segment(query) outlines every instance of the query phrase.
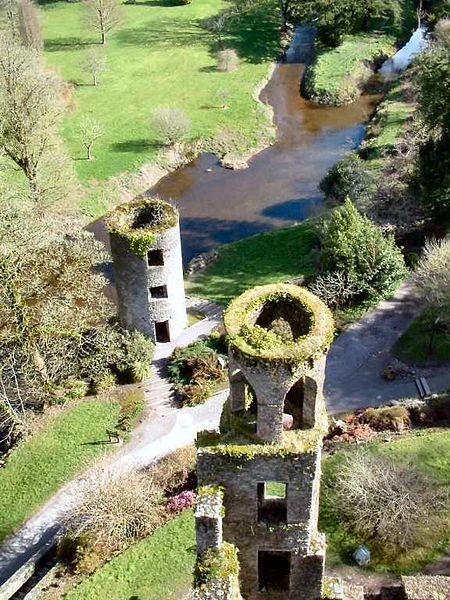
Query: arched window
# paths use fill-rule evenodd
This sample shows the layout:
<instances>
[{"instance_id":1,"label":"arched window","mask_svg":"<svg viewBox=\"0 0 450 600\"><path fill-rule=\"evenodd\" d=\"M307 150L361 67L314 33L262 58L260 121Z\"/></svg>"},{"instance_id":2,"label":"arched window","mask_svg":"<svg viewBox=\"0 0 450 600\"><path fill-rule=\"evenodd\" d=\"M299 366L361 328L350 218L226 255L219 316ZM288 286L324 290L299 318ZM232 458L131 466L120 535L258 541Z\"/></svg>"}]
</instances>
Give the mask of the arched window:
<instances>
[{"instance_id":1,"label":"arched window","mask_svg":"<svg viewBox=\"0 0 450 600\"><path fill-rule=\"evenodd\" d=\"M291 388L285 397L283 412L283 425L284 429L300 429L303 425L304 388L304 381L303 378L297 381Z\"/></svg>"}]
</instances>

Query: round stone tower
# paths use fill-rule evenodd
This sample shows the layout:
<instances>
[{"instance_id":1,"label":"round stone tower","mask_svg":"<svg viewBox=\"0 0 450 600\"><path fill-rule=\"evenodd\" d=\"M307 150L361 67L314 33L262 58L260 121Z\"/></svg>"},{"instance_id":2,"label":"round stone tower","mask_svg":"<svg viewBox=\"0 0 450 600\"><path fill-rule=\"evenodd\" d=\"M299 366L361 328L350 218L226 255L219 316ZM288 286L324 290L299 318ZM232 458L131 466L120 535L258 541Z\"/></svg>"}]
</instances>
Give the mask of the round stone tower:
<instances>
[{"instance_id":1,"label":"round stone tower","mask_svg":"<svg viewBox=\"0 0 450 600\"><path fill-rule=\"evenodd\" d=\"M136 330L158 342L171 342L183 331L187 323L187 318L184 289L180 233L178 212L173 206L161 200L145 198L121 205L108 215L106 222L110 238L114 274L118 298L119 317L123 327L129 330Z\"/></svg>"},{"instance_id":2,"label":"round stone tower","mask_svg":"<svg viewBox=\"0 0 450 600\"><path fill-rule=\"evenodd\" d=\"M314 428L324 413L323 390L326 354L333 337L333 320L329 309L314 295L307 290L293 285L277 284L253 288L234 300L225 314L225 325L229 338L230 410L235 412L250 408L256 416L256 434L259 439L270 442L279 442L285 430Z\"/></svg>"}]
</instances>

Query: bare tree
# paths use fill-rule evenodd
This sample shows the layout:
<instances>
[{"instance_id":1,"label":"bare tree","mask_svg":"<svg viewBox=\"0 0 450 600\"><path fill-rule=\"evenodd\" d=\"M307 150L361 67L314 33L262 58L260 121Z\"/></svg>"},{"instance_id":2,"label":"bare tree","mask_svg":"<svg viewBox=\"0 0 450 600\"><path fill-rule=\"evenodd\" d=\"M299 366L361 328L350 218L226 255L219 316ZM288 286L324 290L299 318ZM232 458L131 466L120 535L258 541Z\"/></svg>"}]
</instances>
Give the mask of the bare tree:
<instances>
[{"instance_id":1,"label":"bare tree","mask_svg":"<svg viewBox=\"0 0 450 600\"><path fill-rule=\"evenodd\" d=\"M123 12L120 4L118 0L84 0L84 19L86 24L92 29L100 34L102 44L106 44L106 37L108 33L122 23L123 19Z\"/></svg>"},{"instance_id":2,"label":"bare tree","mask_svg":"<svg viewBox=\"0 0 450 600\"><path fill-rule=\"evenodd\" d=\"M158 140L159 140L166 145L174 145L181 142L186 137L187 137L191 129L191 122L185 113L185 112L179 109L159 109L155 111L152 117L150 125Z\"/></svg>"},{"instance_id":3,"label":"bare tree","mask_svg":"<svg viewBox=\"0 0 450 600\"><path fill-rule=\"evenodd\" d=\"M6 37L8 35L12 40L17 42L19 39L19 35L17 15L17 0L0 0L0 26L1 34Z\"/></svg>"},{"instance_id":4,"label":"bare tree","mask_svg":"<svg viewBox=\"0 0 450 600\"><path fill-rule=\"evenodd\" d=\"M442 493L438 485L420 472L412 465L395 463L388 457L361 452L357 453L348 454L336 473L336 481L335 488L337 505L354 531L368 540L375 539L392 548L406 549L415 545L421 533L426 533L431 527L433 516L448 507L448 497Z\"/></svg>"},{"instance_id":5,"label":"bare tree","mask_svg":"<svg viewBox=\"0 0 450 600\"><path fill-rule=\"evenodd\" d=\"M84 145L87 151L87 159L92 161L93 157L92 152L92 148L96 140L98 140L105 133L100 123L95 119L89 116L85 116L81 121L79 127L79 133L82 144Z\"/></svg>"},{"instance_id":6,"label":"bare tree","mask_svg":"<svg viewBox=\"0 0 450 600\"><path fill-rule=\"evenodd\" d=\"M100 52L96 49L92 48L86 54L83 65L84 69L92 78L93 85L97 87L98 81L98 75L106 71L106 56Z\"/></svg>"},{"instance_id":7,"label":"bare tree","mask_svg":"<svg viewBox=\"0 0 450 600\"><path fill-rule=\"evenodd\" d=\"M61 93L61 84L56 75L43 69L35 53L4 39L0 43L0 147L4 152L23 172L28 180L34 199L39 201L41 197L39 188L38 171L45 154L54 148L58 127L63 111L63 105Z\"/></svg>"},{"instance_id":8,"label":"bare tree","mask_svg":"<svg viewBox=\"0 0 450 600\"><path fill-rule=\"evenodd\" d=\"M17 11L18 27L23 45L36 51L39 52L43 49L43 42L40 24L37 9L32 0L19 0L17 7Z\"/></svg>"},{"instance_id":9,"label":"bare tree","mask_svg":"<svg viewBox=\"0 0 450 600\"><path fill-rule=\"evenodd\" d=\"M19 379L13 353L0 358L0 444L8 442L17 428L27 431L28 426L28 419L25 407L24 391L19 384Z\"/></svg>"}]
</instances>

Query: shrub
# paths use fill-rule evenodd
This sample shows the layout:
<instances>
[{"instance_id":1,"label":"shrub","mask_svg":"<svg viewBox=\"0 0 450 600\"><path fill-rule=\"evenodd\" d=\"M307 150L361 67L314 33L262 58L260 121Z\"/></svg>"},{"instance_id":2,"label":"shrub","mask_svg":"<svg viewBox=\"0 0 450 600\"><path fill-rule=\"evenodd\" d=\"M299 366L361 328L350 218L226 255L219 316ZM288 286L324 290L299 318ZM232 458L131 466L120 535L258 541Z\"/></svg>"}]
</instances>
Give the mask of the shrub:
<instances>
[{"instance_id":1,"label":"shrub","mask_svg":"<svg viewBox=\"0 0 450 600\"><path fill-rule=\"evenodd\" d=\"M126 376L127 380L136 383L141 382L150 376L152 368L152 363L154 352L154 343L149 339L145 337L142 333L136 331L134 332L124 332L124 350L116 366L122 374Z\"/></svg>"},{"instance_id":2,"label":"shrub","mask_svg":"<svg viewBox=\"0 0 450 600\"><path fill-rule=\"evenodd\" d=\"M104 371L100 372L93 376L93 390L95 394L100 395L104 394L110 391L115 387L116 383L116 378L114 374L110 371Z\"/></svg>"},{"instance_id":3,"label":"shrub","mask_svg":"<svg viewBox=\"0 0 450 600\"><path fill-rule=\"evenodd\" d=\"M200 380L192 384L186 386L181 390L181 394L183 399L183 403L188 406L193 406L204 403L210 398L214 391L215 385L215 381Z\"/></svg>"},{"instance_id":4,"label":"shrub","mask_svg":"<svg viewBox=\"0 0 450 600\"><path fill-rule=\"evenodd\" d=\"M159 109L154 112L151 121L151 128L159 141L165 145L173 145L182 142L189 134L191 130L191 122L183 110L177 109L166 108L168 109Z\"/></svg>"},{"instance_id":5,"label":"shrub","mask_svg":"<svg viewBox=\"0 0 450 600\"><path fill-rule=\"evenodd\" d=\"M169 499L166 505L166 510L170 513L177 513L188 508L194 506L196 499L196 494L194 491L186 490L175 496Z\"/></svg>"},{"instance_id":6,"label":"shrub","mask_svg":"<svg viewBox=\"0 0 450 600\"><path fill-rule=\"evenodd\" d=\"M108 556L108 551L100 544L94 544L91 538L87 534L78 535L68 532L60 540L57 547L57 556L60 561L76 574L88 574L92 573L105 561Z\"/></svg>"},{"instance_id":7,"label":"shrub","mask_svg":"<svg viewBox=\"0 0 450 600\"><path fill-rule=\"evenodd\" d=\"M364 206L371 196L374 188L374 177L365 167L363 161L356 152L350 153L333 166L322 180L319 186L324 193L327 199L333 202L342 204L348 196L360 206Z\"/></svg>"},{"instance_id":8,"label":"shrub","mask_svg":"<svg viewBox=\"0 0 450 600\"><path fill-rule=\"evenodd\" d=\"M94 544L102 543L108 548L117 548L132 541L152 532L161 522L162 516L162 496L161 491L153 482L150 476L142 471L115 476L113 470L105 470L99 472L88 481L84 489L81 501L71 509L66 521L66 528L76 536L85 535L92 539Z\"/></svg>"},{"instance_id":9,"label":"shrub","mask_svg":"<svg viewBox=\"0 0 450 600\"><path fill-rule=\"evenodd\" d=\"M396 406L395 407L377 408L368 408L359 417L361 422L369 425L373 429L379 431L389 430L399 432L401 432L409 428L411 423L408 410L405 406Z\"/></svg>"},{"instance_id":10,"label":"shrub","mask_svg":"<svg viewBox=\"0 0 450 600\"><path fill-rule=\"evenodd\" d=\"M429 536L435 516L442 510L448 509L448 499L437 483L424 475L410 464L396 464L389 457L358 452L348 454L336 471L334 485L335 500L338 508L352 530L365 539L381 542L385 547L386 552L414 547L422 534Z\"/></svg>"},{"instance_id":11,"label":"shrub","mask_svg":"<svg viewBox=\"0 0 450 600\"><path fill-rule=\"evenodd\" d=\"M180 449L166 456L157 463L156 467L152 468L152 478L154 482L159 488L163 489L169 494L178 489L185 483L186 479L195 468L196 464L196 448L192 445Z\"/></svg>"},{"instance_id":12,"label":"shrub","mask_svg":"<svg viewBox=\"0 0 450 600\"><path fill-rule=\"evenodd\" d=\"M361 286L357 282L353 280L345 273L339 271L335 271L320 275L309 285L309 289L321 299L326 304L331 308L338 308L349 303L351 300L361 292Z\"/></svg>"},{"instance_id":13,"label":"shrub","mask_svg":"<svg viewBox=\"0 0 450 600\"><path fill-rule=\"evenodd\" d=\"M381 230L366 217L360 214L348 198L342 207L334 209L329 220L324 222L322 234L322 260L325 270L331 272L339 271L343 273L353 282L360 286L363 295L370 298L376 297L391 292L399 281L406 275L406 269L403 257L393 238L384 236Z\"/></svg>"},{"instance_id":14,"label":"shrub","mask_svg":"<svg viewBox=\"0 0 450 600\"><path fill-rule=\"evenodd\" d=\"M217 53L217 71L228 72L235 71L239 69L239 58L237 52L233 49L224 49Z\"/></svg>"}]
</instances>

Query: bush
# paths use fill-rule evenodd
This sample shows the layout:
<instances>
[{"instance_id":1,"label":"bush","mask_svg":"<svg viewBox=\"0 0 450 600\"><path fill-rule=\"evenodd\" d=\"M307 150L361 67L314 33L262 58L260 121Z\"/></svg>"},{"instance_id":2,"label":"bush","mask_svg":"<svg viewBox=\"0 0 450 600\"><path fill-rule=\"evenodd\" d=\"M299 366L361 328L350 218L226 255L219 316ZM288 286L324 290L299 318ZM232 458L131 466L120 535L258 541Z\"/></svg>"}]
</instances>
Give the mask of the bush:
<instances>
[{"instance_id":1,"label":"bush","mask_svg":"<svg viewBox=\"0 0 450 600\"><path fill-rule=\"evenodd\" d=\"M116 476L112 470L105 470L98 473L89 480L84 488L82 500L71 509L66 521L66 528L76 536L87 536L96 544L102 544L107 548L118 548L154 531L162 522L162 494L160 488L156 486L149 475L143 472L130 473Z\"/></svg>"},{"instance_id":2,"label":"bush","mask_svg":"<svg viewBox=\"0 0 450 600\"><path fill-rule=\"evenodd\" d=\"M345 273L338 271L326 273L325 275L319 275L314 282L309 285L309 289L321 299L326 304L331 308L339 308L347 304L356 296L361 292L361 286L353 280Z\"/></svg>"},{"instance_id":3,"label":"bush","mask_svg":"<svg viewBox=\"0 0 450 600\"><path fill-rule=\"evenodd\" d=\"M93 378L93 390L95 394L100 395L105 394L110 391L115 387L116 383L116 378L114 374L110 371L102 371L96 374Z\"/></svg>"},{"instance_id":4,"label":"bush","mask_svg":"<svg viewBox=\"0 0 450 600\"><path fill-rule=\"evenodd\" d=\"M157 463L156 467L152 468L152 478L155 484L162 489L169 495L184 486L191 472L195 469L196 463L196 451L194 446L192 445L180 449L166 456Z\"/></svg>"},{"instance_id":5,"label":"bush","mask_svg":"<svg viewBox=\"0 0 450 600\"><path fill-rule=\"evenodd\" d=\"M57 558L73 572L76 574L89 574L94 572L106 559L108 555L108 551L100 544L94 544L91 538L87 534L77 535L69 532L64 535L59 542L57 548Z\"/></svg>"},{"instance_id":6,"label":"bush","mask_svg":"<svg viewBox=\"0 0 450 600\"><path fill-rule=\"evenodd\" d=\"M348 198L342 207L334 209L329 220L324 222L322 234L322 261L325 271L332 272L340 271L346 275L351 281L360 286L363 297L374 298L391 292L407 272L402 254L396 245L392 237L385 237L379 228L372 223L368 218L360 214Z\"/></svg>"},{"instance_id":7,"label":"bush","mask_svg":"<svg viewBox=\"0 0 450 600\"><path fill-rule=\"evenodd\" d=\"M116 365L120 372L130 381L134 383L138 383L150 377L152 369L152 363L154 352L154 343L139 332L124 332L124 347L123 354Z\"/></svg>"},{"instance_id":8,"label":"bush","mask_svg":"<svg viewBox=\"0 0 450 600\"><path fill-rule=\"evenodd\" d=\"M173 353L168 368L169 376L171 381L185 404L190 405L200 404L208 399L213 391L216 383L222 379L224 372L221 360L218 354L211 346L220 343L219 340L199 340L190 344L184 348L176 348Z\"/></svg>"},{"instance_id":9,"label":"bush","mask_svg":"<svg viewBox=\"0 0 450 600\"><path fill-rule=\"evenodd\" d=\"M360 206L364 206L371 196L373 192L375 182L374 177L364 166L364 161L353 151L333 166L322 180L319 186L329 201L341 204L348 197Z\"/></svg>"},{"instance_id":10,"label":"bush","mask_svg":"<svg viewBox=\"0 0 450 600\"><path fill-rule=\"evenodd\" d=\"M217 52L217 71L228 72L235 71L239 69L239 58L237 52L233 49L227 49Z\"/></svg>"},{"instance_id":11,"label":"bush","mask_svg":"<svg viewBox=\"0 0 450 600\"><path fill-rule=\"evenodd\" d=\"M194 506L196 499L196 494L194 491L186 490L175 496L169 499L166 505L166 510L170 513L177 513L181 511Z\"/></svg>"},{"instance_id":12,"label":"bush","mask_svg":"<svg viewBox=\"0 0 450 600\"><path fill-rule=\"evenodd\" d=\"M387 430L401 432L409 428L411 423L408 409L403 406L394 406L396 407L376 408L367 408L360 416L360 421L365 424L367 424L373 429L377 431L382 431Z\"/></svg>"},{"instance_id":13,"label":"bush","mask_svg":"<svg viewBox=\"0 0 450 600\"><path fill-rule=\"evenodd\" d=\"M191 122L185 113L185 112L179 109L160 109L155 112L152 117L150 126L158 140L165 145L173 145L182 142L189 134L191 130Z\"/></svg>"},{"instance_id":14,"label":"bush","mask_svg":"<svg viewBox=\"0 0 450 600\"><path fill-rule=\"evenodd\" d=\"M397 464L387 457L360 452L348 454L336 472L333 489L337 506L350 528L365 540L377 541L383 544L386 553L412 548L419 540L422 535L429 536L438 513L448 509L448 499L437 483L424 475L411 464Z\"/></svg>"}]
</instances>

